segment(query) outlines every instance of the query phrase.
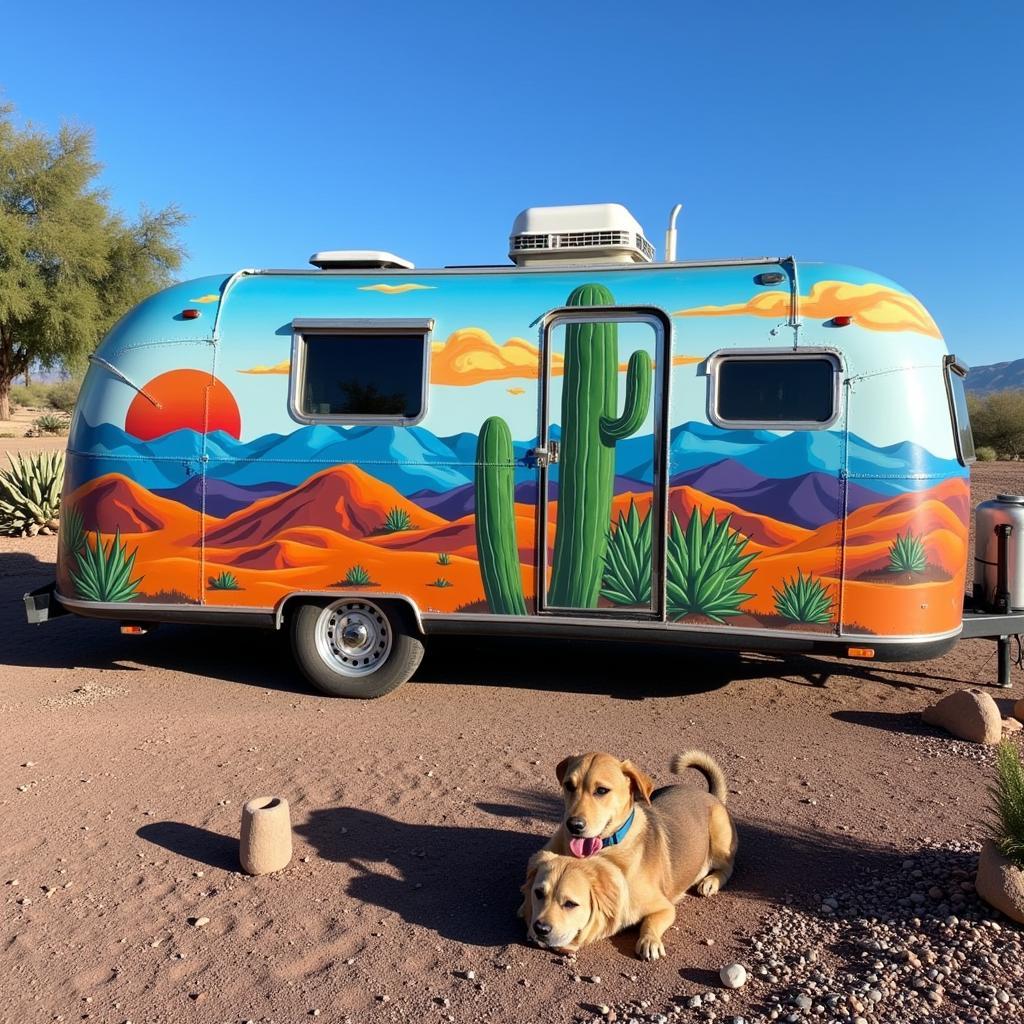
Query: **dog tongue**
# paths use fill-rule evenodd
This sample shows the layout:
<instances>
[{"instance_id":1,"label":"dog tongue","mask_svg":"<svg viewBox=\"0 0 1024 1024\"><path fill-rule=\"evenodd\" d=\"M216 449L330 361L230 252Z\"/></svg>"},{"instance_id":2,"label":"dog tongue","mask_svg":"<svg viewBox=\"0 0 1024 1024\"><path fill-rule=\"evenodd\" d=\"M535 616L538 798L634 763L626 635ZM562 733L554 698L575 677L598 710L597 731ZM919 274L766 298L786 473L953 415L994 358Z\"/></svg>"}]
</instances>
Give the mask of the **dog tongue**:
<instances>
[{"instance_id":1,"label":"dog tongue","mask_svg":"<svg viewBox=\"0 0 1024 1024\"><path fill-rule=\"evenodd\" d=\"M571 839L569 844L572 855L578 858L587 858L599 852L602 847L602 840L598 837L590 838L577 838Z\"/></svg>"}]
</instances>

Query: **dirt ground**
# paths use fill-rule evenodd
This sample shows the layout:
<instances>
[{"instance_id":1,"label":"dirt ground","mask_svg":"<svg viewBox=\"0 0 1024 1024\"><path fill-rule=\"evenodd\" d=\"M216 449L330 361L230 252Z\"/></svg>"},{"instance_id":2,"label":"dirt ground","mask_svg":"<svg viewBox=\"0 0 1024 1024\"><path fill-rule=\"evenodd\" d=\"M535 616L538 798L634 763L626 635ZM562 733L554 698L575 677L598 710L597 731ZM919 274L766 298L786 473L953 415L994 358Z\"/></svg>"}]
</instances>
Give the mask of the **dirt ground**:
<instances>
[{"instance_id":1,"label":"dirt ground","mask_svg":"<svg viewBox=\"0 0 1024 1024\"><path fill-rule=\"evenodd\" d=\"M312 695L293 669L284 636L259 631L166 626L143 638L121 637L113 625L67 617L39 628L25 625L20 595L52 578L56 539L0 540L0 1020L14 1024L36 1021L228 1022L571 1021L599 1005L645 999L653 1009L716 985L719 966L744 956L744 940L768 914L794 900L816 899L869 867L879 871L930 844L979 836L992 753L946 739L918 722L921 708L952 688L994 681L995 645L966 640L940 661L892 666L594 643L433 640L414 680L379 702L340 701ZM741 841L735 876L718 896L683 899L666 960L645 966L631 956L635 933L586 949L574 964L526 945L516 912L525 861L552 830L558 811L554 765L568 753L601 748L632 759L665 784L671 755L691 746L711 751L727 771ZM291 805L295 845L291 866L278 874L251 879L236 872L240 806L260 793L285 796ZM1024 467L999 463L975 467L974 500L1024 487ZM992 692L1001 700L1024 696L1024 673L1015 668L1013 690ZM730 1014L744 1013L749 987L733 996Z\"/></svg>"}]
</instances>

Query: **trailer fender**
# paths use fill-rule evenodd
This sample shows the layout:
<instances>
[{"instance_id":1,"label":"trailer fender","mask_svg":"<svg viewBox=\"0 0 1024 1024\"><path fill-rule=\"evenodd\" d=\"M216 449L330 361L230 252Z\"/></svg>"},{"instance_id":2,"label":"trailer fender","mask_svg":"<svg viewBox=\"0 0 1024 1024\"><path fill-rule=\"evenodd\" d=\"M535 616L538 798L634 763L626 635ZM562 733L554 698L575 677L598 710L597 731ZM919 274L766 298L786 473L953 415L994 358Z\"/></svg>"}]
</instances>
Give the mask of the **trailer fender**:
<instances>
[{"instance_id":1,"label":"trailer fender","mask_svg":"<svg viewBox=\"0 0 1024 1024\"><path fill-rule=\"evenodd\" d=\"M280 629L285 623L289 610L300 604L312 601L321 601L325 602L345 598L356 600L365 600L381 606L397 610L403 617L407 626L422 637L425 633L419 608L406 594L370 592L355 589L340 591L336 589L324 591L300 591L286 595L274 609L274 620L275 628Z\"/></svg>"}]
</instances>

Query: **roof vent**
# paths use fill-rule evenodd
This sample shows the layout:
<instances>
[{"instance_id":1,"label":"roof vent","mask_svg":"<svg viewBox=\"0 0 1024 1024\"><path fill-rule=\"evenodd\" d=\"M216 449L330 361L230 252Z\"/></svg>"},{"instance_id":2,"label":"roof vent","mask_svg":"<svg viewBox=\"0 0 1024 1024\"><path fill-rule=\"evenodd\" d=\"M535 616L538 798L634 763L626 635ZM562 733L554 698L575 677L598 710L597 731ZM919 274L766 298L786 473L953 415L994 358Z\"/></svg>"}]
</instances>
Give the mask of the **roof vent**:
<instances>
[{"instance_id":1,"label":"roof vent","mask_svg":"<svg viewBox=\"0 0 1024 1024\"><path fill-rule=\"evenodd\" d=\"M595 263L648 263L654 260L654 248L644 235L642 228L625 207L619 204L592 204L584 205L528 208L517 216L510 237L509 256L518 267L557 262L578 264Z\"/></svg>"},{"instance_id":2,"label":"roof vent","mask_svg":"<svg viewBox=\"0 0 1024 1024\"><path fill-rule=\"evenodd\" d=\"M309 261L315 267L326 270L335 269L357 270L376 269L400 269L411 270L415 268L413 263L389 252L370 250L331 250L313 253Z\"/></svg>"}]
</instances>

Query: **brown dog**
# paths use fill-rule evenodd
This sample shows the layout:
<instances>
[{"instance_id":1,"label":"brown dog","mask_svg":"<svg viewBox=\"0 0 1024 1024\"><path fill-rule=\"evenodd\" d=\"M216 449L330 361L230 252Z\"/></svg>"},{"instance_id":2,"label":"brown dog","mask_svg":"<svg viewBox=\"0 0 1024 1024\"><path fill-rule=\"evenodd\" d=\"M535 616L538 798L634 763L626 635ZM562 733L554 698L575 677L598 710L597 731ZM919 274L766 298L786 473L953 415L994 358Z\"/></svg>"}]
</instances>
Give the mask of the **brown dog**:
<instances>
[{"instance_id":1,"label":"brown dog","mask_svg":"<svg viewBox=\"0 0 1024 1024\"><path fill-rule=\"evenodd\" d=\"M664 955L663 935L675 919L675 904L694 883L700 895L714 895L732 874L737 845L736 831L725 806L727 788L723 772L710 756L697 750L675 756L670 768L677 774L692 766L705 775L711 792L705 793L687 786L668 786L653 794L653 780L631 763L599 752L565 758L555 772L562 786L565 810L562 824L541 852L532 858L528 870L535 873L534 882L524 886L525 899L521 912L528 921L532 937L544 943L543 925L557 925L536 912L537 890L536 878L542 867L550 884L545 888L544 907L548 906L547 895L557 891L557 884L598 886L603 892L614 889L616 875L574 870L578 865L550 861L548 853L576 859L585 865L593 859L618 870L626 890L619 900L622 913L605 917L611 933L638 921L642 924L636 950L641 959L654 960ZM590 906L608 909L611 900L593 897ZM580 930L584 941L595 941L587 929ZM559 938L565 939L566 928L558 927Z\"/></svg>"}]
</instances>

